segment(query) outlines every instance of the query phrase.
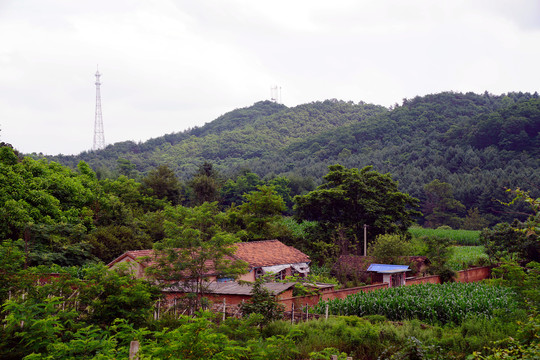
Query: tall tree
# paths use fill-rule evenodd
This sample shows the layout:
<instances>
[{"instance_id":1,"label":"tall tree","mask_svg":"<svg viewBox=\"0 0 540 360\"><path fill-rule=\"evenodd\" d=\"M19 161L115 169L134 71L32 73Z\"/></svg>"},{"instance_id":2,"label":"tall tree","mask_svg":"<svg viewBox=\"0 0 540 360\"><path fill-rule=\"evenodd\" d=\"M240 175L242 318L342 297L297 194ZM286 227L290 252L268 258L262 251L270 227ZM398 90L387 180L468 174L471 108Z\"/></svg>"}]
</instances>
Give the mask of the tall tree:
<instances>
[{"instance_id":1,"label":"tall tree","mask_svg":"<svg viewBox=\"0 0 540 360\"><path fill-rule=\"evenodd\" d=\"M196 205L200 205L206 202L211 202L219 200L221 187L222 187L222 181L218 173L214 168L212 164L208 162L204 162L200 167L188 184L193 192L193 203Z\"/></svg>"},{"instance_id":2,"label":"tall tree","mask_svg":"<svg viewBox=\"0 0 540 360\"><path fill-rule=\"evenodd\" d=\"M447 225L455 228L460 227L461 220L458 216L459 213L465 210L465 206L460 202L454 198L452 185L436 179L424 186L424 191L426 196L426 200L424 204L423 210L426 220L425 226L435 228L443 225Z\"/></svg>"},{"instance_id":3,"label":"tall tree","mask_svg":"<svg viewBox=\"0 0 540 360\"><path fill-rule=\"evenodd\" d=\"M422 214L415 210L418 205L418 200L407 194L399 192L397 182L393 181L390 174L382 174L374 171L370 165L360 170L353 168L349 168L336 164L329 167L329 172L324 177L325 182L314 190L305 195L295 197L295 210L297 219L313 220L318 221L323 227L346 230L349 243L360 253L359 243L363 236L363 228L366 224L369 228L370 239L374 239L377 235L387 233L397 233L406 234L406 230L413 222L414 217Z\"/></svg>"},{"instance_id":4,"label":"tall tree","mask_svg":"<svg viewBox=\"0 0 540 360\"><path fill-rule=\"evenodd\" d=\"M179 205L183 199L183 190L180 182L172 170L166 165L160 165L149 173L142 181L145 189L150 190L153 195L160 199L166 199L173 205Z\"/></svg>"},{"instance_id":5,"label":"tall tree","mask_svg":"<svg viewBox=\"0 0 540 360\"><path fill-rule=\"evenodd\" d=\"M200 307L202 296L207 293L210 282L210 276L233 278L247 271L245 262L232 258L235 251L234 243L240 241L237 237L222 230L224 214L220 212L216 202L210 203L206 202L199 206L191 208L179 206L166 208L164 211L166 219L164 223L166 238L162 241L154 244L153 265L147 268L149 274L159 279L166 280L169 284L178 286L194 296L188 298L189 302L188 306L196 309Z\"/></svg>"}]
</instances>

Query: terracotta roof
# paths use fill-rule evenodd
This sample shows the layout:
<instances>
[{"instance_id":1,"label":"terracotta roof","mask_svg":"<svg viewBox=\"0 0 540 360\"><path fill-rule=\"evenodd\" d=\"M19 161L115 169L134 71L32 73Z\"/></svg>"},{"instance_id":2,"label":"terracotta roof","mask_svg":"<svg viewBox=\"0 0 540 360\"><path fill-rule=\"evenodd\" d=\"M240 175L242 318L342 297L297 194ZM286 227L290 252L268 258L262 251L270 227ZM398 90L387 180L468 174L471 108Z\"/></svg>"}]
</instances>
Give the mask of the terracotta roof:
<instances>
[{"instance_id":1,"label":"terracotta roof","mask_svg":"<svg viewBox=\"0 0 540 360\"><path fill-rule=\"evenodd\" d=\"M235 255L238 258L247 262L252 267L259 267L285 264L306 263L310 262L309 256L294 248L284 244L278 240L266 240L264 241L258 241L239 243L234 244L237 248Z\"/></svg>"},{"instance_id":2,"label":"terracotta roof","mask_svg":"<svg viewBox=\"0 0 540 360\"><path fill-rule=\"evenodd\" d=\"M145 250L138 250L128 251L118 257L112 261L108 264L109 267L120 261L125 260L123 259L129 258L133 261L141 257L149 257L153 254L153 250L151 249L147 249Z\"/></svg>"},{"instance_id":3,"label":"terracotta roof","mask_svg":"<svg viewBox=\"0 0 540 360\"><path fill-rule=\"evenodd\" d=\"M278 240L265 240L263 241L258 241L239 243L234 244L237 248L234 256L238 259L245 261L253 268L258 267L287 264L306 263L310 262L309 256L294 248L286 245ZM109 267L129 257L133 262L138 258L147 256L151 257L154 254L152 249L146 250L135 250L126 252L108 264Z\"/></svg>"}]
</instances>

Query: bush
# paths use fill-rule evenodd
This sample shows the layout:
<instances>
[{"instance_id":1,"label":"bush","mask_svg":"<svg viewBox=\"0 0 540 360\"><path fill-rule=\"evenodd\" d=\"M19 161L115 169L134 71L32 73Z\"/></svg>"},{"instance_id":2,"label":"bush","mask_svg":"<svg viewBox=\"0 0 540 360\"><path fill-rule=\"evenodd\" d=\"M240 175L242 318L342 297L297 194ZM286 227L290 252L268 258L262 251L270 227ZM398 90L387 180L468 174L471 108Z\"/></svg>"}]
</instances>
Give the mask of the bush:
<instances>
[{"instance_id":1,"label":"bush","mask_svg":"<svg viewBox=\"0 0 540 360\"><path fill-rule=\"evenodd\" d=\"M398 260L399 257L410 255L411 249L410 242L403 236L395 234L384 234L376 237L375 241L371 245L368 252L376 261L385 264L395 264Z\"/></svg>"}]
</instances>

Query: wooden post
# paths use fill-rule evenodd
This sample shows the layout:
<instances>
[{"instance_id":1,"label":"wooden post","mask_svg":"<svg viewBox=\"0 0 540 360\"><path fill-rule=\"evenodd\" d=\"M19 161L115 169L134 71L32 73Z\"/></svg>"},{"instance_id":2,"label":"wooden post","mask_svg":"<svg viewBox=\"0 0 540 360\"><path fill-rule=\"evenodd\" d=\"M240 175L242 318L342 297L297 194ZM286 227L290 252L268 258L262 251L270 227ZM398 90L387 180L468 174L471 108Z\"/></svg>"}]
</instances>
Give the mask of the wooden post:
<instances>
[{"instance_id":1,"label":"wooden post","mask_svg":"<svg viewBox=\"0 0 540 360\"><path fill-rule=\"evenodd\" d=\"M327 304L326 303L325 315L325 319L328 320L329 305Z\"/></svg>"},{"instance_id":2,"label":"wooden post","mask_svg":"<svg viewBox=\"0 0 540 360\"><path fill-rule=\"evenodd\" d=\"M140 345L138 341L131 341L130 345L129 354L129 359L132 360L136 360L138 359L138 355L137 354L139 350Z\"/></svg>"},{"instance_id":3,"label":"wooden post","mask_svg":"<svg viewBox=\"0 0 540 360\"><path fill-rule=\"evenodd\" d=\"M309 321L309 307L310 306L306 305L306 321Z\"/></svg>"},{"instance_id":4,"label":"wooden post","mask_svg":"<svg viewBox=\"0 0 540 360\"><path fill-rule=\"evenodd\" d=\"M291 323L294 323L294 302L292 303L291 318Z\"/></svg>"}]
</instances>

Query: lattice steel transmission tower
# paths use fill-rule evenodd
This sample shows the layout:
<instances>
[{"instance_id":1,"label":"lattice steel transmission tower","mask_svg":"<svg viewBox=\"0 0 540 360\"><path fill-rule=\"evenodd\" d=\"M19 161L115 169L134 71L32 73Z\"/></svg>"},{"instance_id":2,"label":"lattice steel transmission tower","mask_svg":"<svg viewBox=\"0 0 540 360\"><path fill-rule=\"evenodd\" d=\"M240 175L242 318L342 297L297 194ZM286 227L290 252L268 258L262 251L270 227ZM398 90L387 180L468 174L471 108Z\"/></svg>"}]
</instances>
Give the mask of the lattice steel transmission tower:
<instances>
[{"instance_id":1,"label":"lattice steel transmission tower","mask_svg":"<svg viewBox=\"0 0 540 360\"><path fill-rule=\"evenodd\" d=\"M279 87L276 85L272 87L271 88L271 101L276 103L281 104L281 87Z\"/></svg>"},{"instance_id":2,"label":"lattice steel transmission tower","mask_svg":"<svg viewBox=\"0 0 540 360\"><path fill-rule=\"evenodd\" d=\"M102 114L101 104L100 85L101 85L100 78L101 75L98 69L95 74L96 78L95 86L96 84L96 99L95 116L94 133L93 146L93 150L97 150L105 148L105 143L103 123Z\"/></svg>"}]
</instances>

